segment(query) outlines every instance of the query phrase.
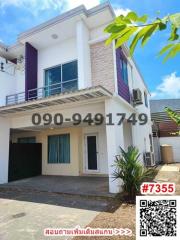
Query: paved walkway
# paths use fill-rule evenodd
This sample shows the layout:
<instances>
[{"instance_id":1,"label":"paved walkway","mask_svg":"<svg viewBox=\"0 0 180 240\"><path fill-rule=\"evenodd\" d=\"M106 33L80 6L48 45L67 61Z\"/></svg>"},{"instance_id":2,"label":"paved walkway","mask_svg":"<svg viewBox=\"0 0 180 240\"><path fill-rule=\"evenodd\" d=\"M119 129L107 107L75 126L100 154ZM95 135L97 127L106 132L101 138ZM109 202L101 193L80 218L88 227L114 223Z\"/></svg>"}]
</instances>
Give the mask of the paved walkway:
<instances>
[{"instance_id":1,"label":"paved walkway","mask_svg":"<svg viewBox=\"0 0 180 240\"><path fill-rule=\"evenodd\" d=\"M0 240L42 240L46 239L49 240L53 238L43 237L43 232L44 228L52 227L59 228L67 228L74 227L78 225L83 227L89 224L100 212L105 210L109 204L108 200L99 200L91 198L82 197L58 194L49 193L45 192L37 193L39 192L18 192L10 190L3 188L5 189L0 189ZM70 239L66 237L56 238L54 238L55 239Z\"/></svg>"}]
</instances>

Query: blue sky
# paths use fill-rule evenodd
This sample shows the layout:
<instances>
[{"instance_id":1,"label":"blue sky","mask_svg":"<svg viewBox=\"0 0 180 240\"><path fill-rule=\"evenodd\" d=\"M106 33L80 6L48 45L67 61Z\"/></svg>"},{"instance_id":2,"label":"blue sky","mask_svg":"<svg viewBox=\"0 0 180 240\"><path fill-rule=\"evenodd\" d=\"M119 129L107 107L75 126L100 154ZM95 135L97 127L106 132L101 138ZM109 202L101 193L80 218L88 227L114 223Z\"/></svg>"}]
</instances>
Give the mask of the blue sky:
<instances>
[{"instance_id":1,"label":"blue sky","mask_svg":"<svg viewBox=\"0 0 180 240\"><path fill-rule=\"evenodd\" d=\"M104 0L0 0L0 20L1 24L0 33L0 41L8 45L16 42L17 35L21 32L39 24L63 12L84 3L87 8L93 7ZM162 62L162 58L158 58L157 55L158 51L164 46L168 37L167 32L165 31L154 36L144 48L138 47L135 53L135 58L138 65L153 97L156 98L180 98L180 55L175 58L170 60L164 64ZM158 0L154 1L150 0L109 0L117 13L126 13L131 10L135 11L139 14L147 14L153 19L156 15L157 11L160 11L160 17L172 13L178 12L180 9L180 0Z\"/></svg>"}]
</instances>

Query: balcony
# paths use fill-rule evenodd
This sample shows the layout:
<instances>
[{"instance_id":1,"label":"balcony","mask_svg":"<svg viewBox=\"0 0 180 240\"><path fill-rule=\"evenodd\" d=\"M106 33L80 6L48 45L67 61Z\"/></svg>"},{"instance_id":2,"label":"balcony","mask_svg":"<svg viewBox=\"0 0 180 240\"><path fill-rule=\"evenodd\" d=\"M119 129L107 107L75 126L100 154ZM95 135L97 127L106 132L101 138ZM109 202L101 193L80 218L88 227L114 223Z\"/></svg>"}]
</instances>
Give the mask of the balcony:
<instances>
[{"instance_id":1,"label":"balcony","mask_svg":"<svg viewBox=\"0 0 180 240\"><path fill-rule=\"evenodd\" d=\"M28 89L27 96L27 100L25 96L26 96L25 92L22 92L6 96L6 106L9 105L13 105L21 103L28 101L45 98L50 96L55 95L62 93L73 91L78 89L78 79L74 79L64 82L53 84L42 87L29 90Z\"/></svg>"}]
</instances>

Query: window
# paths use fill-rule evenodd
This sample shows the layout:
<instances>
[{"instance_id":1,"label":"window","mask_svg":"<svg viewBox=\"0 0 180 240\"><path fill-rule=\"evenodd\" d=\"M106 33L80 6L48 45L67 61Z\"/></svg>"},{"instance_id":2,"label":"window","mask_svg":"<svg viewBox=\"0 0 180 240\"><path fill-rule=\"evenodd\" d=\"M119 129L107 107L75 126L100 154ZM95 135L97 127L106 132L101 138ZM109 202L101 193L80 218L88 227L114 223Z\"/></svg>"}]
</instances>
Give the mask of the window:
<instances>
[{"instance_id":1,"label":"window","mask_svg":"<svg viewBox=\"0 0 180 240\"><path fill-rule=\"evenodd\" d=\"M63 92L72 90L76 90L78 87L78 76L77 61L71 61L73 62L66 63L49 69L45 70L45 96L47 96L57 94Z\"/></svg>"},{"instance_id":2,"label":"window","mask_svg":"<svg viewBox=\"0 0 180 240\"><path fill-rule=\"evenodd\" d=\"M16 142L21 143L36 143L36 138L34 137L26 137L22 138L18 138L18 141Z\"/></svg>"},{"instance_id":3,"label":"window","mask_svg":"<svg viewBox=\"0 0 180 240\"><path fill-rule=\"evenodd\" d=\"M148 100L146 92L144 92L144 98L145 106L148 107Z\"/></svg>"},{"instance_id":4,"label":"window","mask_svg":"<svg viewBox=\"0 0 180 240\"><path fill-rule=\"evenodd\" d=\"M127 61L123 58L120 59L121 69L122 79L124 82L124 83L128 85L128 74L127 65Z\"/></svg>"},{"instance_id":5,"label":"window","mask_svg":"<svg viewBox=\"0 0 180 240\"><path fill-rule=\"evenodd\" d=\"M63 135L58 135L48 136L48 163L70 163L70 134L61 134Z\"/></svg>"}]
</instances>

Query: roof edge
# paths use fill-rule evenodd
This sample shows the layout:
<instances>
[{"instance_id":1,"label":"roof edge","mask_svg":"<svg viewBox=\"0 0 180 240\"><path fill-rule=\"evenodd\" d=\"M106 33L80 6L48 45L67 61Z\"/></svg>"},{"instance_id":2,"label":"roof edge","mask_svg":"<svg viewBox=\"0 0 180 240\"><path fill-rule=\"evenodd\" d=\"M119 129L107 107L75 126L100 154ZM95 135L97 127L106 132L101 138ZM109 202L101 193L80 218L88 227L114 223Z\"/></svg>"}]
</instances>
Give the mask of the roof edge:
<instances>
[{"instance_id":1,"label":"roof edge","mask_svg":"<svg viewBox=\"0 0 180 240\"><path fill-rule=\"evenodd\" d=\"M93 15L102 11L106 8L110 8L109 9L112 15L112 17L115 17L115 14L113 9L110 3L109 2L105 2L105 3L100 4L88 10L86 8L84 5L81 5L77 7L63 13L58 16L53 18L26 31L18 35L18 41L20 41L29 36L45 29L58 23L62 22L80 14L84 14L87 17Z\"/></svg>"}]
</instances>

